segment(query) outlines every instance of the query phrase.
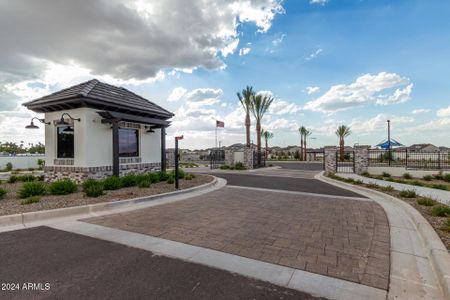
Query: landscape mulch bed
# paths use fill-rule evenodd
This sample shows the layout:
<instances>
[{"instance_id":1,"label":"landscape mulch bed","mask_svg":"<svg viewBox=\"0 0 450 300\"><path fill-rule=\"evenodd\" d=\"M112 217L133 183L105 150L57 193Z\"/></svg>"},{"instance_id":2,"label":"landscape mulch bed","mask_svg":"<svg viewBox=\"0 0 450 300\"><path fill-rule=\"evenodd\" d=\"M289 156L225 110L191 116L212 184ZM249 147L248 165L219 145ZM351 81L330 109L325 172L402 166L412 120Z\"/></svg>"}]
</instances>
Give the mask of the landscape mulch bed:
<instances>
[{"instance_id":1,"label":"landscape mulch bed","mask_svg":"<svg viewBox=\"0 0 450 300\"><path fill-rule=\"evenodd\" d=\"M3 183L0 186L8 192L0 202L0 215L6 215L52 209L77 206L106 202L111 202L171 192L176 190L173 184L169 184L165 182L154 183L148 188L131 187L118 189L119 190L105 191L105 195L95 198L86 196L82 191L82 187L78 187L78 192L67 195L49 195L41 196L40 202L26 205L21 204L22 199L18 198L16 194L23 183L19 182L12 184ZM185 189L201 185L212 181L214 177L207 175L196 174L192 180L188 180L180 179L180 189Z\"/></svg>"}]
</instances>

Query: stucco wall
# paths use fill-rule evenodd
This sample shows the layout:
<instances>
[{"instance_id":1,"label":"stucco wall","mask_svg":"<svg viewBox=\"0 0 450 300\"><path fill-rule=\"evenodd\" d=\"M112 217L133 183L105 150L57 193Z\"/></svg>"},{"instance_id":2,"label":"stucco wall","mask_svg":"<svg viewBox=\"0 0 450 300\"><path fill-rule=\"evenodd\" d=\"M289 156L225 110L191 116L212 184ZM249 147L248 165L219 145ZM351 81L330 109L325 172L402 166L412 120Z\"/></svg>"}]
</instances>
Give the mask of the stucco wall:
<instances>
[{"instance_id":1,"label":"stucco wall","mask_svg":"<svg viewBox=\"0 0 450 300\"><path fill-rule=\"evenodd\" d=\"M20 169L37 168L39 167L37 163L39 159L44 159L44 155L35 155L31 156L0 156L0 169L4 169L5 168L7 163L9 162L13 165L13 169Z\"/></svg>"}]
</instances>

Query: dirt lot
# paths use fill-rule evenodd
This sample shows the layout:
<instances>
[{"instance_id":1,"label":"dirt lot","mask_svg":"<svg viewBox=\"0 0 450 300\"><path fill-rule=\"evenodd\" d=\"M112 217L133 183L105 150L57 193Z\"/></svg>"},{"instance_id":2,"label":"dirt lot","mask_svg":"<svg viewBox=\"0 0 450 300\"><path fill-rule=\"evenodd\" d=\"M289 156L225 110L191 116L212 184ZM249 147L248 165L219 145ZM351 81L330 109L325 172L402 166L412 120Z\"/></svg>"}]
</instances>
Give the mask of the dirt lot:
<instances>
[{"instance_id":1,"label":"dirt lot","mask_svg":"<svg viewBox=\"0 0 450 300\"><path fill-rule=\"evenodd\" d=\"M169 184L166 182L153 183L150 188L129 187L111 191L105 191L105 194L96 198L88 197L81 191L81 187L78 188L78 192L72 194L60 196L61 195L46 195L41 197L39 202L26 205L21 204L21 200L16 194L22 185L22 182L17 182L13 184L1 183L0 187L7 190L7 194L0 201L0 215L5 215L59 208L76 206L106 202L111 202L140 197L153 195L175 191L174 184ZM180 180L180 189L186 189L192 187L201 185L212 181L214 177L207 175L202 175L198 174L191 180Z\"/></svg>"}]
</instances>

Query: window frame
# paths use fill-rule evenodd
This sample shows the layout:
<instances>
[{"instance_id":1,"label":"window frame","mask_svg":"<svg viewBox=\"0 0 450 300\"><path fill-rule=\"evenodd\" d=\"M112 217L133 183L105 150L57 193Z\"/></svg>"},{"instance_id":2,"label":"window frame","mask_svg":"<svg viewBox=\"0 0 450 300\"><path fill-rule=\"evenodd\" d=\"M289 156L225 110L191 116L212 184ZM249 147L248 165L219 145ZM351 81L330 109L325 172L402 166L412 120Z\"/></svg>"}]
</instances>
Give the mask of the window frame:
<instances>
[{"instance_id":1,"label":"window frame","mask_svg":"<svg viewBox=\"0 0 450 300\"><path fill-rule=\"evenodd\" d=\"M74 159L75 157L75 128L74 124L71 124L67 125L57 125L56 128L56 144L55 142L56 151L55 155L57 159ZM59 132L60 128L66 128L68 127L72 127L74 131L73 134L73 153L72 157L63 157L59 155Z\"/></svg>"},{"instance_id":2,"label":"window frame","mask_svg":"<svg viewBox=\"0 0 450 300\"><path fill-rule=\"evenodd\" d=\"M119 131L118 135L119 135L118 141L119 145L118 144L119 152L118 154L119 158L136 158L140 157L141 149L140 150L141 142L141 134L140 129L136 128L123 127L119 127ZM134 131L136 132L136 140L137 138L136 145L136 155L125 155L125 156L120 153L120 132L121 130Z\"/></svg>"}]
</instances>

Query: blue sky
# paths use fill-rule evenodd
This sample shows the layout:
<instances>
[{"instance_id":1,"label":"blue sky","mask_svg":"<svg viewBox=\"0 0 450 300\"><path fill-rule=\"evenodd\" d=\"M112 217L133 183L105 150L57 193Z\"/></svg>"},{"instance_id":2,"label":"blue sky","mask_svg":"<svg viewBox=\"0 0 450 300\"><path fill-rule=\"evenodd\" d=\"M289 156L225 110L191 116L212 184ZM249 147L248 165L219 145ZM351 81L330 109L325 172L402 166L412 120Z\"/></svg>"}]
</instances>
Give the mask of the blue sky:
<instances>
[{"instance_id":1,"label":"blue sky","mask_svg":"<svg viewBox=\"0 0 450 300\"><path fill-rule=\"evenodd\" d=\"M70 64L78 66L65 80L55 79L51 83L51 77L44 82L45 89L37 90L35 84L42 84L40 80L23 81L35 89L20 88L17 81L11 91L22 98L56 90L62 87L94 77L124 86L177 113L170 131L170 137L176 134L185 134L185 147L202 148L214 145L214 118L225 120L225 129L220 131L220 139L224 145L245 141L243 126L244 117L235 94L249 84L256 90L270 92L276 99L276 105L263 121L263 126L275 133L272 144L282 146L297 144L299 137L296 130L300 124L312 129L314 139L309 144L316 147L337 144L333 131L339 124L351 125L353 134L347 140L348 144L356 143L373 145L386 137L386 119L392 120L394 138L406 144L431 142L440 145L450 146L450 98L449 94L450 66L450 1L330 0L326 1L292 0L280 1L261 0L251 4L247 11L232 16L238 21L230 26L225 18L220 27L231 31L220 45L215 47L214 57L222 66L211 66L211 58L190 63L168 61L159 65L153 61L147 63L152 69L143 75L135 71L125 74L112 70L101 69L89 60L76 54L70 56ZM190 62L198 58L192 47L180 45L166 51L164 55L178 57L185 51L191 53ZM134 66L136 57L131 54L126 62ZM53 57L45 57L47 62L62 64ZM196 26L209 26L193 18ZM242 1L236 1L235 7L242 7ZM270 5L271 11L263 10Z\"/></svg>"}]
</instances>

